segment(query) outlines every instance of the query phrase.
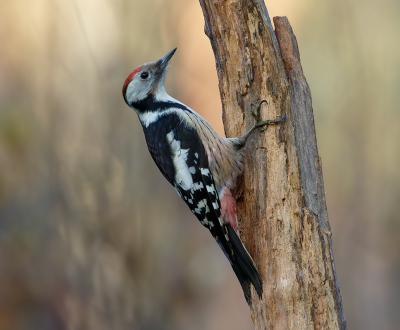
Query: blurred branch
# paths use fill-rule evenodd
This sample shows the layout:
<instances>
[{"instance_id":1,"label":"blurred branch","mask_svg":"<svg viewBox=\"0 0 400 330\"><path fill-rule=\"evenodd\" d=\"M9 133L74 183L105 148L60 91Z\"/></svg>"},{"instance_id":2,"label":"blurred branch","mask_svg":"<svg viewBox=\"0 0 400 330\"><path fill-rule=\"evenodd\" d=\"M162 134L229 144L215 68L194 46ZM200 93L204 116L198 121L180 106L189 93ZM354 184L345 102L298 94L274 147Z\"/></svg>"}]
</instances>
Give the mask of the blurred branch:
<instances>
[{"instance_id":1,"label":"blurred branch","mask_svg":"<svg viewBox=\"0 0 400 330\"><path fill-rule=\"evenodd\" d=\"M242 231L242 239L258 266L264 285L264 293L261 301L253 291L251 307L252 318L257 329L347 329L333 259L330 229L327 212L320 159L317 148L310 91L302 71L296 39L286 18L275 18L276 31L275 35L263 0L224 2L200 0L205 20L205 32L209 38L215 55L223 112L224 126L228 138L242 134L253 124L249 108L263 98L268 101L262 120L279 117L286 113L288 118L284 124L271 127L263 133L255 133L252 142L248 145L245 160L245 171L242 185L237 193L238 215Z\"/></svg>"}]
</instances>

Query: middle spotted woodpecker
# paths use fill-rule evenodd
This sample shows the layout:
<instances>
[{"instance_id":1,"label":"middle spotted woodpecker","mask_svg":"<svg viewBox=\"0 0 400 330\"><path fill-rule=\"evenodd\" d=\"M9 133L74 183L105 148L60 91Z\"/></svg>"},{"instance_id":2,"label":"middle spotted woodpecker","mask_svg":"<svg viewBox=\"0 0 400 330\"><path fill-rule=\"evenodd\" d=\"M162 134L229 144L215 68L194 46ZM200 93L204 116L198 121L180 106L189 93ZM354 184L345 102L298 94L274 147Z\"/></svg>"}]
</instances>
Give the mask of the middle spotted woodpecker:
<instances>
[{"instance_id":1,"label":"middle spotted woodpecker","mask_svg":"<svg viewBox=\"0 0 400 330\"><path fill-rule=\"evenodd\" d=\"M208 228L229 261L242 287L247 303L251 298L250 283L252 283L258 295L262 296L262 283L254 262L242 243L238 235L238 225L236 211L236 203L231 191L235 188L239 176L243 170L243 156L245 143L250 135L255 129L270 124L275 124L283 121L285 117L274 120L260 121L259 112L251 114L256 118L256 123L245 135L234 138L224 138L218 135L212 127L198 114L187 106L168 95L165 90L164 83L169 61L175 52L175 48L158 61L143 64L132 71L123 85L123 96L126 103L137 113L143 128L148 148L153 159L164 177L172 184L179 195L185 202L203 226ZM257 107L258 112L262 102Z\"/></svg>"}]
</instances>

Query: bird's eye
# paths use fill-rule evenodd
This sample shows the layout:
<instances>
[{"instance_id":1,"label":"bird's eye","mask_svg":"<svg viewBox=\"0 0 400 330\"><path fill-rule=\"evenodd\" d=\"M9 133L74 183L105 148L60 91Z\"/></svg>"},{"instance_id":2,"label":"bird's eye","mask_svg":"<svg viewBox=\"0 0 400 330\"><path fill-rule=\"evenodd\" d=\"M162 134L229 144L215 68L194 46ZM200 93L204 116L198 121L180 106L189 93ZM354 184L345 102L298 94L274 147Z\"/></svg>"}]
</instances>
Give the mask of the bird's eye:
<instances>
[{"instance_id":1,"label":"bird's eye","mask_svg":"<svg viewBox=\"0 0 400 330\"><path fill-rule=\"evenodd\" d=\"M143 79L147 79L149 75L149 73L147 72L142 72L140 76L142 80Z\"/></svg>"}]
</instances>

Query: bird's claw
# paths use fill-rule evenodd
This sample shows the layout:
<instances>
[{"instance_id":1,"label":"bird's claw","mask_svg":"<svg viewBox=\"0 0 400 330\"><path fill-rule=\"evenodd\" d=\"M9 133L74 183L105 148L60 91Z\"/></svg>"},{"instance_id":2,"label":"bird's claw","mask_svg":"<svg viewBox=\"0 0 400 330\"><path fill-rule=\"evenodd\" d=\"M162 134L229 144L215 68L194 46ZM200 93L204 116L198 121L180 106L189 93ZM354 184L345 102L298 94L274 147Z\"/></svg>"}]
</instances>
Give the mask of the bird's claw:
<instances>
[{"instance_id":1,"label":"bird's claw","mask_svg":"<svg viewBox=\"0 0 400 330\"><path fill-rule=\"evenodd\" d=\"M267 103L267 101L265 100L261 100L258 104L256 108L256 112L255 112L252 110L253 106L253 104L251 104L251 114L255 119L256 120L256 124L259 124L257 123L261 122L260 113L260 108L263 103Z\"/></svg>"},{"instance_id":2,"label":"bird's claw","mask_svg":"<svg viewBox=\"0 0 400 330\"><path fill-rule=\"evenodd\" d=\"M253 106L253 104L251 104L251 115L255 118L256 124L255 122L255 127L260 129L261 132L265 131L270 124L277 124L285 120L286 118L286 114L284 114L284 116L280 118L270 120L262 121L261 120L260 109L262 104L268 102L265 100L261 100L258 104L256 108L256 112L255 112L252 110ZM266 127L261 127L264 126Z\"/></svg>"}]
</instances>

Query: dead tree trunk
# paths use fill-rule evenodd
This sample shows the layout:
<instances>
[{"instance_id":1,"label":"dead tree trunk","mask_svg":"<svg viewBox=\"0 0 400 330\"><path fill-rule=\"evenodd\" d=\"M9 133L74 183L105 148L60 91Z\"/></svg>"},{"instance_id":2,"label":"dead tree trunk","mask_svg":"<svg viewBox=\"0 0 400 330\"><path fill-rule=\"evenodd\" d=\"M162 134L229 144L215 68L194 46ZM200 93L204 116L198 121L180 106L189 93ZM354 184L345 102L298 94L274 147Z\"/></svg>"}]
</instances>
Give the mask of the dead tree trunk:
<instances>
[{"instance_id":1,"label":"dead tree trunk","mask_svg":"<svg viewBox=\"0 0 400 330\"><path fill-rule=\"evenodd\" d=\"M287 114L286 122L275 126L271 126L264 132L255 132L247 146L243 182L237 193L238 213L242 239L256 263L263 281L264 291L261 301L252 290L251 314L256 329L347 329L333 259L331 237L323 184L321 160L318 154L310 91L302 71L296 39L286 18L274 18L276 31L274 32L263 0L230 0L224 1L200 0L205 19L205 33L210 39L215 56L220 92L223 108L223 118L226 135L230 137L242 134L252 126L254 120L250 114L250 106L257 104L262 98L269 102L261 108L262 120L277 118Z\"/></svg>"}]
</instances>

